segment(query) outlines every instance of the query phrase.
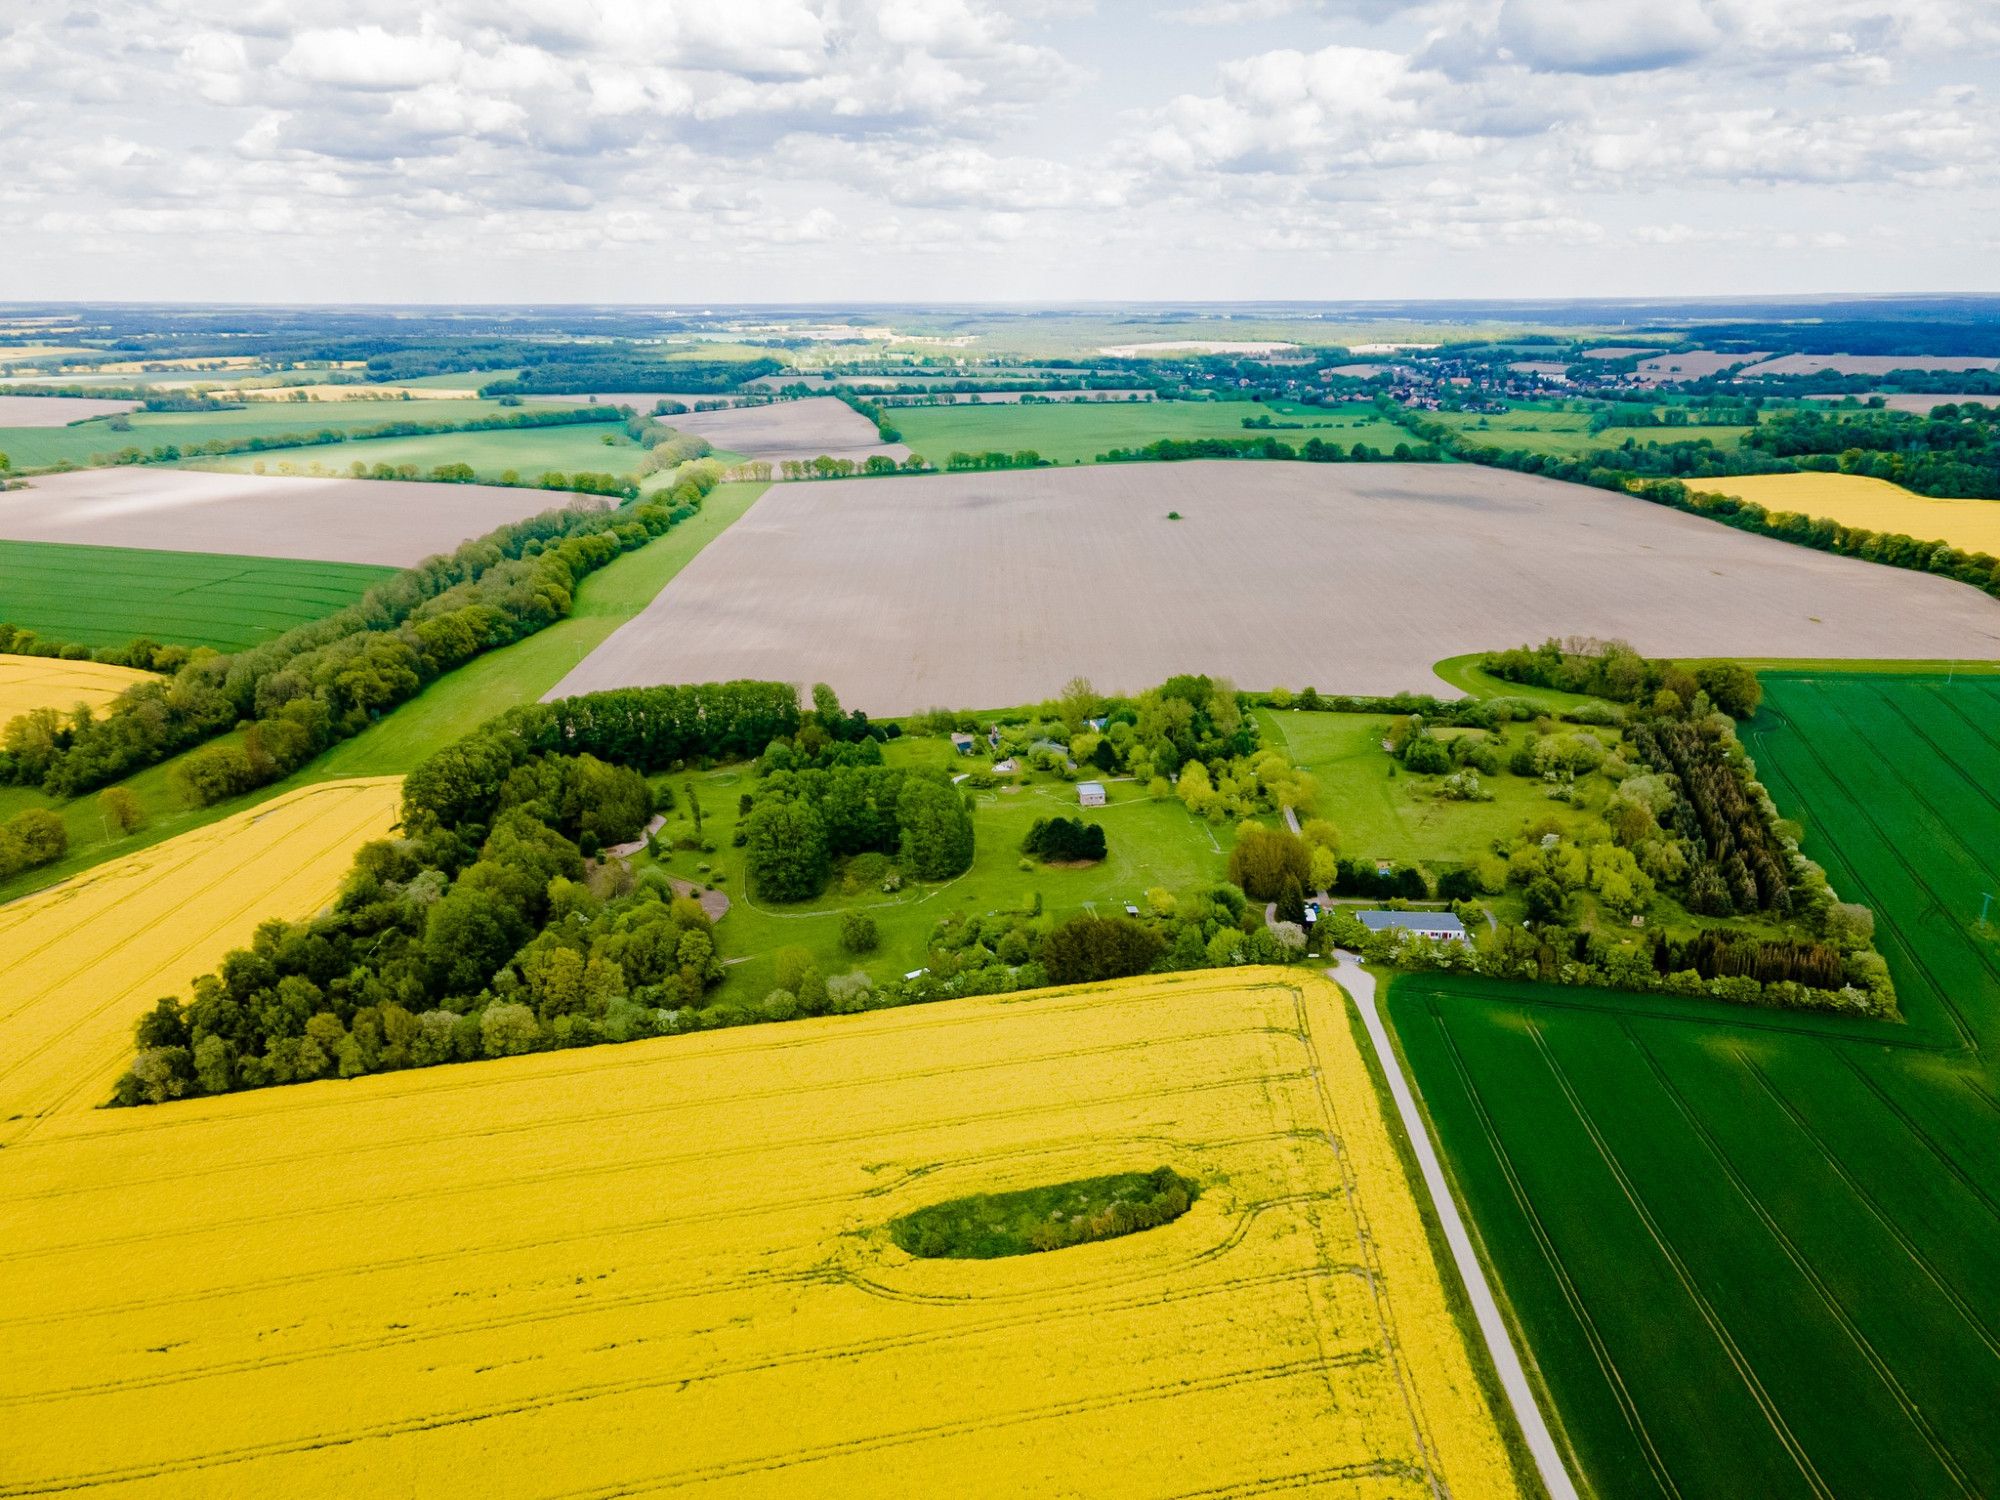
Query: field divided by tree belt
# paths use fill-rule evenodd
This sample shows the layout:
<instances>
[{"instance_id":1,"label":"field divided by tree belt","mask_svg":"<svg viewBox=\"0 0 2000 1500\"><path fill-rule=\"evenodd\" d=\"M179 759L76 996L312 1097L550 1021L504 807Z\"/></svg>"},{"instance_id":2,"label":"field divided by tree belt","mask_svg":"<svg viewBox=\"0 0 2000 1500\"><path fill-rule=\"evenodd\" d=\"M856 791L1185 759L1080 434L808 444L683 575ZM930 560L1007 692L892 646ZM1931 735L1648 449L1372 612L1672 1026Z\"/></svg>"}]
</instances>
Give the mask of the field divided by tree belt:
<instances>
[{"instance_id":1,"label":"field divided by tree belt","mask_svg":"<svg viewBox=\"0 0 2000 1500\"><path fill-rule=\"evenodd\" d=\"M1803 1017L1663 999L1409 975L1392 985L1389 1011L1453 1170L1590 1483L1603 1496L1976 1496L2000 1487L2000 1059L2000 941L1976 927L1983 891L2000 895L2000 681L1986 677L1775 674L1748 737L1763 779L1843 898L1872 906L1908 1021L1902 1025Z\"/></svg>"},{"instance_id":2,"label":"field divided by tree belt","mask_svg":"<svg viewBox=\"0 0 2000 1500\"><path fill-rule=\"evenodd\" d=\"M166 643L239 651L348 606L396 570L383 566L69 544L0 540L0 620L33 630L47 638L97 647L122 645L141 635Z\"/></svg>"}]
</instances>

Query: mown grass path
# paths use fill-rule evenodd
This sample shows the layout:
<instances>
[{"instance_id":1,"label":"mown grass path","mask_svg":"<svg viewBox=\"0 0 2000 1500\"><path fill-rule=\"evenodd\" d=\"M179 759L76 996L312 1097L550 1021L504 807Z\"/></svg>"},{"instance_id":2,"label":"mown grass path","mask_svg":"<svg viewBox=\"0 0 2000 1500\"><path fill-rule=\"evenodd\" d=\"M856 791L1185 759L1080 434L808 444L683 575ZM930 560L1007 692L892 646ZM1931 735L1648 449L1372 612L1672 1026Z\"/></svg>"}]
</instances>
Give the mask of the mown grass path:
<instances>
[{"instance_id":1,"label":"mown grass path","mask_svg":"<svg viewBox=\"0 0 2000 1500\"><path fill-rule=\"evenodd\" d=\"M1844 898L1872 906L1908 1023L1855 1022L1653 998L1406 975L1391 986L1387 1009L1456 1181L1591 1489L1603 1497L1750 1494L1768 1496L2000 1494L2000 1302L2000 943L1977 925L1983 892L2000 893L2000 682L1990 677L1793 672L1766 676L1767 705L1746 736L1766 783Z\"/></svg>"}]
</instances>

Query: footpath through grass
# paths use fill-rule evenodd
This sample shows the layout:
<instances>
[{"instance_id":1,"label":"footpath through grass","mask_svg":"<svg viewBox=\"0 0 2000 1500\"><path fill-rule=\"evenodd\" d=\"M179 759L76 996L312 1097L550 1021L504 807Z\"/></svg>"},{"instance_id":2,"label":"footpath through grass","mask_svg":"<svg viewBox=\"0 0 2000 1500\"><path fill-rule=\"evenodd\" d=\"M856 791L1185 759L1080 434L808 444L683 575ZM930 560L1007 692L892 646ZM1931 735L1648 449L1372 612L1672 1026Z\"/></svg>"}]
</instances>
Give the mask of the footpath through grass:
<instances>
[{"instance_id":1,"label":"footpath through grass","mask_svg":"<svg viewBox=\"0 0 2000 1500\"><path fill-rule=\"evenodd\" d=\"M2000 1301L2000 943L1978 923L1983 892L2000 893L2000 682L1990 677L1802 673L1767 677L1767 705L1746 736L1765 781L1843 897L1871 905L1909 1024L1847 1022L1662 999L1407 975L1392 984L1388 1009L1458 1184L1591 1485L1600 1496L2000 1494Z\"/></svg>"},{"instance_id":2,"label":"footpath through grass","mask_svg":"<svg viewBox=\"0 0 2000 1500\"><path fill-rule=\"evenodd\" d=\"M121 783L136 795L147 814L147 825L135 835L115 837L99 812L95 793L60 804L36 789L0 787L0 821L30 806L52 806L63 816L71 844L66 858L0 883L0 902L51 885L107 858L123 855L259 804L296 787L343 777L405 773L435 750L511 706L539 699L604 638L639 611L710 541L748 509L766 485L724 483L708 496L699 514L641 548L624 554L582 582L571 616L522 641L479 658L443 678L357 736L338 745L284 781L207 808L187 808L168 782L174 760L146 769Z\"/></svg>"},{"instance_id":3,"label":"footpath through grass","mask_svg":"<svg viewBox=\"0 0 2000 1500\"><path fill-rule=\"evenodd\" d=\"M368 588L397 572L387 566L36 542L0 540L0 620L37 631L47 637L94 647L121 646L142 635L164 643L237 651L271 639L300 624L323 617L358 600Z\"/></svg>"}]
</instances>

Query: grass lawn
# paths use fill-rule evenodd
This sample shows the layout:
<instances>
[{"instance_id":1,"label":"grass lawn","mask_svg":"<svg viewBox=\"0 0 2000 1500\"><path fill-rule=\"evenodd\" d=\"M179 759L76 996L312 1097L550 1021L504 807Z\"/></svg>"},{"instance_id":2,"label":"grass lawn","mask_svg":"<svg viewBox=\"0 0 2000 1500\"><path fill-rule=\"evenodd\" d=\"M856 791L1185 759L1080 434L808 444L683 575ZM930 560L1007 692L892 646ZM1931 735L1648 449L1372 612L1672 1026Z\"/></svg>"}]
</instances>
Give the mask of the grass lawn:
<instances>
[{"instance_id":1,"label":"grass lawn","mask_svg":"<svg viewBox=\"0 0 2000 1500\"><path fill-rule=\"evenodd\" d=\"M1296 447L1316 437L1346 447L1357 442L1386 451L1413 440L1407 430L1381 419L1371 404L1317 408L1287 402L1154 401L1150 402L1083 402L902 407L888 409L889 418L912 450L942 467L952 451L1033 451L1056 463L1091 462L1110 449L1140 447L1160 439L1272 437ZM1260 432L1244 428L1243 420L1262 416L1301 426Z\"/></svg>"},{"instance_id":2,"label":"grass lawn","mask_svg":"<svg viewBox=\"0 0 2000 1500\"><path fill-rule=\"evenodd\" d=\"M1991 677L1817 672L1766 675L1766 704L1745 739L1781 812L1806 824L1805 846L1844 898L1871 906L1907 1024L1844 1020L1670 999L1412 975L1394 980L1386 1008L1484 1250L1560 1411L1588 1490L1602 1496L2000 1494L2000 1435L1989 1397L2000 1377L2000 1325L1989 1290L2000 1283L2000 1107L2000 934L1978 922L1983 892L2000 890L2000 682Z\"/></svg>"},{"instance_id":3,"label":"grass lawn","mask_svg":"<svg viewBox=\"0 0 2000 1500\"><path fill-rule=\"evenodd\" d=\"M692 784L703 808L703 833L716 852L679 851L662 858L661 867L683 878L707 880L717 871L733 905L717 931L730 970L715 998L758 1001L774 986L775 951L784 946L805 946L828 975L863 970L881 980L924 964L930 932L941 917L1029 909L1038 894L1045 910L1059 917L1090 908L1107 915L1121 913L1127 901L1143 905L1146 889L1160 885L1177 894L1224 879L1230 831L1193 818L1176 798L1153 802L1132 781L1107 781L1108 804L1104 809L1079 810L1074 785L1036 773L1022 786L977 792L975 859L966 874L938 885L909 882L892 894L873 887L843 893L839 873L820 900L789 906L767 905L745 895L744 852L732 846L741 795L755 785L749 765L735 765L673 779L678 803L661 835L664 842L693 832L685 787ZM1080 868L1020 867L1020 844L1035 819L1059 815L1082 817L1106 828L1108 858ZM958 756L944 739L906 737L885 747L888 764L969 767L987 762ZM839 918L853 908L865 908L877 920L881 941L876 953L857 959L839 948Z\"/></svg>"},{"instance_id":4,"label":"grass lawn","mask_svg":"<svg viewBox=\"0 0 2000 1500\"><path fill-rule=\"evenodd\" d=\"M1481 665L1489 653L1477 652L1445 659L1433 665L1432 670L1442 681L1475 698L1505 697L1525 701L1556 712L1590 703L1602 703L1588 695L1531 685L1513 683L1485 672Z\"/></svg>"},{"instance_id":5,"label":"grass lawn","mask_svg":"<svg viewBox=\"0 0 2000 1500\"><path fill-rule=\"evenodd\" d=\"M1343 856L1404 862L1460 862L1487 851L1494 841L1510 842L1527 824L1552 816L1566 831L1580 831L1598 821L1589 806L1601 806L1609 786L1591 788L1583 809L1549 800L1543 781L1502 773L1480 778L1493 802L1450 802L1434 794L1440 778L1388 773L1395 763L1380 745L1392 715L1260 710L1255 711L1267 742L1313 772L1321 787L1317 815L1336 825ZM1502 739L1502 759L1527 731L1517 724Z\"/></svg>"},{"instance_id":6,"label":"grass lawn","mask_svg":"<svg viewBox=\"0 0 2000 1500\"><path fill-rule=\"evenodd\" d=\"M242 409L207 413L138 411L128 415L129 431L114 430L107 417L59 428L0 428L0 451L8 454L16 470L29 470L62 464L90 465L94 456L115 454L130 447L148 451L161 444L189 445L211 440L308 434L324 429L366 428L396 421L455 422L495 416L517 409L499 407L495 401L466 400L291 402L254 401ZM517 410L550 409L527 406Z\"/></svg>"},{"instance_id":7,"label":"grass lawn","mask_svg":"<svg viewBox=\"0 0 2000 1500\"><path fill-rule=\"evenodd\" d=\"M122 645L141 634L162 642L236 651L272 638L296 625L322 617L357 600L368 588L397 570L370 565L0 540L0 621L31 628L50 637L96 647Z\"/></svg>"},{"instance_id":8,"label":"grass lawn","mask_svg":"<svg viewBox=\"0 0 2000 1500\"><path fill-rule=\"evenodd\" d=\"M150 820L136 835L112 838L98 816L95 793L62 804L33 789L0 788L0 821L29 806L52 806L62 814L71 838L66 858L0 882L0 901L45 887L100 862L219 819L306 784L343 777L407 772L430 753L509 707L538 699L616 627L641 609L697 552L745 511L766 486L729 483L712 492L698 515L644 547L622 556L581 583L573 615L514 645L488 654L451 673L359 735L336 746L286 780L209 808L184 808L167 783L173 761L144 770L121 783L137 795Z\"/></svg>"},{"instance_id":9,"label":"grass lawn","mask_svg":"<svg viewBox=\"0 0 2000 1500\"><path fill-rule=\"evenodd\" d=\"M625 435L620 424L608 423L541 428L443 433L409 437L360 440L336 445L281 449L192 460L189 467L280 474L291 470L346 475L353 464L415 465L424 476L435 466L457 463L471 464L480 480L496 481L509 470L525 481L549 471L636 474L648 451ZM458 404L438 400L424 406Z\"/></svg>"}]
</instances>

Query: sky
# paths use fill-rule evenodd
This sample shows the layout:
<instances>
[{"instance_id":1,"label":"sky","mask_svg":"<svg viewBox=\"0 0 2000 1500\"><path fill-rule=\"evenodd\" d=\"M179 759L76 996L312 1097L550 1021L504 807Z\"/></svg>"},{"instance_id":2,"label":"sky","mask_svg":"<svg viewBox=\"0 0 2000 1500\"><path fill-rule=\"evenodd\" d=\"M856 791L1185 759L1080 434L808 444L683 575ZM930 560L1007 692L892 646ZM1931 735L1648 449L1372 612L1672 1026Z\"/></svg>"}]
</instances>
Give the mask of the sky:
<instances>
[{"instance_id":1,"label":"sky","mask_svg":"<svg viewBox=\"0 0 2000 1500\"><path fill-rule=\"evenodd\" d=\"M314 0L41 0L0 10L0 299L460 302L1026 301L1569 297L2000 291L2000 2L1981 0L1113 0Z\"/></svg>"}]
</instances>

